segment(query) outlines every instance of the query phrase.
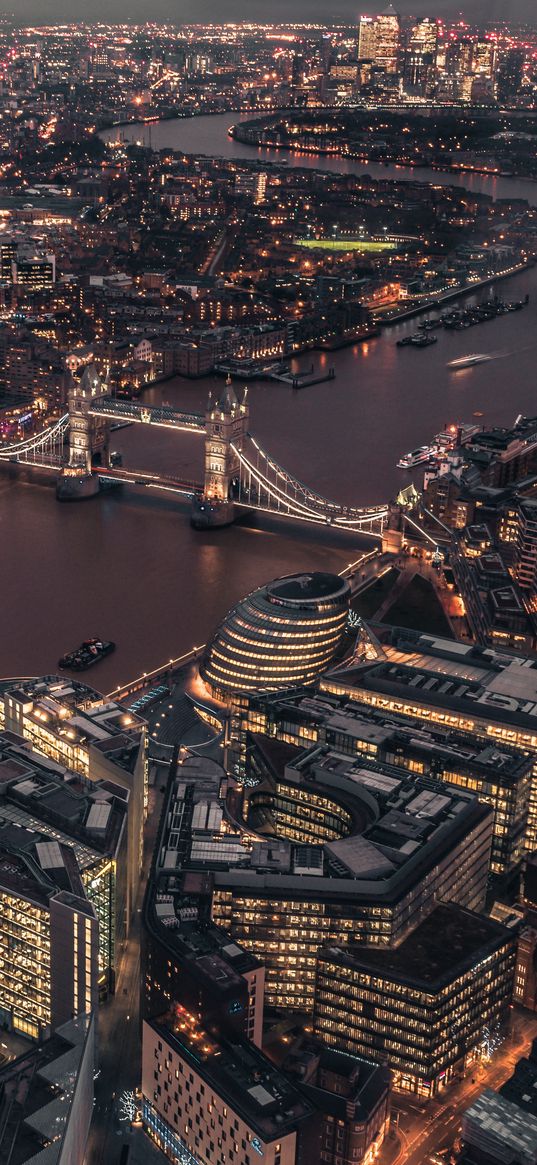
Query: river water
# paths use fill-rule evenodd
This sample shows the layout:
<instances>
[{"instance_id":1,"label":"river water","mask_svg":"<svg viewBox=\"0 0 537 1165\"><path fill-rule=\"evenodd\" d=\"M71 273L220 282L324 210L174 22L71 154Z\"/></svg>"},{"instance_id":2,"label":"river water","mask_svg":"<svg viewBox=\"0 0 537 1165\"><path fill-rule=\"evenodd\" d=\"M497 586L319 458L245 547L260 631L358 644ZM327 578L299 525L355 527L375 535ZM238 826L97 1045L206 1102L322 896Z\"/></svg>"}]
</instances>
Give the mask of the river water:
<instances>
[{"instance_id":1,"label":"river water","mask_svg":"<svg viewBox=\"0 0 537 1165\"><path fill-rule=\"evenodd\" d=\"M296 570L341 569L360 549L352 537L262 518L209 534L191 530L186 509L171 496L127 486L77 505L57 504L50 484L23 481L14 471L0 473L0 591L3 615L0 642L0 677L54 671L58 657L91 634L116 640L117 651L88 674L88 680L105 691L205 641L228 608L247 591L277 575ZM395 339L416 327L414 322L394 328L368 343L313 358L318 367L335 365L336 380L296 392L281 384L253 383L250 387L251 430L280 463L327 496L344 503L364 504L387 500L408 478L394 466L401 453L429 440L446 422L471 419L475 410L483 413L483 424L510 423L518 412L536 413L535 372L537 305L537 268L501 285L507 299L532 294L529 308L464 333L440 333L439 343L424 351L396 348ZM123 452L125 464L200 478L203 439L134 426L114 433L113 446ZM258 152L233 142L226 133L232 114L168 122L151 127L151 145L250 158ZM223 382L176 380L151 389L150 398L202 411L209 390ZM537 184L473 175L472 187L501 198L513 195L537 202ZM493 352L495 360L457 373L447 371L446 361L472 350ZM363 171L358 163L296 156L294 164ZM148 126L121 131L134 139L148 135ZM395 168L369 166L367 171L389 177ZM455 176L433 174L433 181L456 181ZM428 173L418 169L412 177L427 181ZM308 367L313 357L305 356L299 363Z\"/></svg>"},{"instance_id":2,"label":"river water","mask_svg":"<svg viewBox=\"0 0 537 1165\"><path fill-rule=\"evenodd\" d=\"M236 141L227 134L231 125L253 120L256 115L231 113L167 120L160 122L134 123L114 128L100 135L106 140L134 142L150 146L155 150L169 148L213 156L256 159L322 170L337 171L341 173L366 173L375 178L430 182L437 185L460 185L476 193L489 194L493 199L514 198L526 199L532 204L537 204L537 182L531 179L513 179L481 174L459 174L434 170L424 167L411 168L388 164L370 163L330 156L303 154L297 151L256 148Z\"/></svg>"}]
</instances>

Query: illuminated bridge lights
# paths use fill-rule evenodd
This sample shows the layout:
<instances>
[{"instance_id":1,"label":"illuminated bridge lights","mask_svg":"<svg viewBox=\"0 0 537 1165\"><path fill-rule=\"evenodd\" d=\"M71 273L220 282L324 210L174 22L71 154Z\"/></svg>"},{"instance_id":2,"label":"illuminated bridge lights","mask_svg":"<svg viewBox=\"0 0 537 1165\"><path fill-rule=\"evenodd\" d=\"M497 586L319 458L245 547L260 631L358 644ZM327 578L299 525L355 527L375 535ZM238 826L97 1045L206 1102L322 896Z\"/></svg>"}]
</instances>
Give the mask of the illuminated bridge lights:
<instances>
[{"instance_id":1,"label":"illuminated bridge lights","mask_svg":"<svg viewBox=\"0 0 537 1165\"><path fill-rule=\"evenodd\" d=\"M60 465L63 448L64 437L69 423L69 416L67 413L51 426L43 431L18 443L7 446L0 446L0 460L27 462L39 465L55 467Z\"/></svg>"},{"instance_id":2,"label":"illuminated bridge lights","mask_svg":"<svg viewBox=\"0 0 537 1165\"><path fill-rule=\"evenodd\" d=\"M347 507L324 498L292 476L268 455L251 435L247 434L245 442L230 445L239 463L240 471L234 499L239 505L249 508L284 514L300 520L331 525L380 537L388 518L388 505L362 508Z\"/></svg>"},{"instance_id":3,"label":"illuminated bridge lights","mask_svg":"<svg viewBox=\"0 0 537 1165\"><path fill-rule=\"evenodd\" d=\"M236 469L228 498L240 508L258 510L324 526L329 526L380 538L388 519L388 504L360 508L342 505L325 498L295 478L266 453L251 434L246 433L236 442L230 439L229 447L235 458ZM86 415L111 421L124 421L205 435L206 445L211 440L206 418L194 413L185 413L165 405L150 405L104 396L95 396L89 405ZM0 460L31 464L38 468L63 468L64 476L70 467L65 465L64 445L71 417L67 414L41 433L8 446L0 447ZM200 495L212 496L206 476L205 485L138 471L104 467L95 470L99 476L132 484L139 484L192 497ZM91 452L101 452L88 444L88 471Z\"/></svg>"},{"instance_id":4,"label":"illuminated bridge lights","mask_svg":"<svg viewBox=\"0 0 537 1165\"><path fill-rule=\"evenodd\" d=\"M89 411L92 416L106 416L111 419L124 420L129 420L135 423L145 423L160 427L170 427L182 430L204 433L205 429L204 418L200 415L192 413L184 413L169 406L159 405L145 405L131 400L119 400L113 397L100 396L94 400Z\"/></svg>"}]
</instances>

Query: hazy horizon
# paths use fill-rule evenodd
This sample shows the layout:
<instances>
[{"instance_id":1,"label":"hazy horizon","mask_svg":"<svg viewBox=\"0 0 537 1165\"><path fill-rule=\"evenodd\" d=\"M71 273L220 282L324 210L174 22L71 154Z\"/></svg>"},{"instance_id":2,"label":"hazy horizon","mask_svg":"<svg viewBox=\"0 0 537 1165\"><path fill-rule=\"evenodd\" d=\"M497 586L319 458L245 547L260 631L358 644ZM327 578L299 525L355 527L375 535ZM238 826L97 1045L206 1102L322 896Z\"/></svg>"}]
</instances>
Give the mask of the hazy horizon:
<instances>
[{"instance_id":1,"label":"hazy horizon","mask_svg":"<svg viewBox=\"0 0 537 1165\"><path fill-rule=\"evenodd\" d=\"M338 0L332 5L325 0L273 0L268 10L264 0L229 0L225 5L219 0L154 0L148 10L147 0L88 0L84 3L73 0L15 0L14 8L5 11L19 23L108 22L131 20L142 23L149 20L182 23L222 23L246 20L257 21L290 22L294 21L335 23L341 20L351 23L356 21L360 12L375 14L384 7L386 0ZM458 0L397 0L395 6L404 15L428 15L449 18L462 14L465 19L474 22L504 21L509 24L527 20L537 25L536 0L468 0L464 5Z\"/></svg>"}]
</instances>

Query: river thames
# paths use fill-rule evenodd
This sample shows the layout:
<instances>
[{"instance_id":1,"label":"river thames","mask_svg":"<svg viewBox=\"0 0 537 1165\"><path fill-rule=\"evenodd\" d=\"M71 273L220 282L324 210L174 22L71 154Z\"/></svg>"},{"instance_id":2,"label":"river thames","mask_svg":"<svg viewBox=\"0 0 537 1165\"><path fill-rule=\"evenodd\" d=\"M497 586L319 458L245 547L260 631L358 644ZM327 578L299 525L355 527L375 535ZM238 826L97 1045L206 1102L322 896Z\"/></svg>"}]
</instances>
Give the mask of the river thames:
<instances>
[{"instance_id":1,"label":"river thames","mask_svg":"<svg viewBox=\"0 0 537 1165\"><path fill-rule=\"evenodd\" d=\"M57 504L51 484L25 482L9 471L0 473L0 586L4 613L0 654L0 675L30 675L55 671L58 657L92 634L115 640L118 650L88 674L88 681L106 691L204 642L230 606L252 588L280 574L297 570L342 569L360 550L353 538L281 521L256 520L208 534L191 530L187 510L170 496L127 486L76 505ZM396 338L415 329L415 322L388 329L375 340L334 353L302 357L300 367L335 365L336 380L296 392L281 383L250 384L250 428L264 447L293 474L334 500L358 505L388 500L409 477L394 467L400 454L429 440L447 421L472 420L474 412L483 412L483 425L512 423L517 413L536 414L535 374L537 305L537 268L497 285L506 299L531 295L529 308L464 333L439 333L439 343L423 351L395 347ZM125 465L200 478L203 439L133 426L113 434L113 446L123 452ZM151 126L151 145L209 154L254 158L260 152L233 142L226 134L234 115L175 120ZM537 203L537 184L516 180L434 174L298 155L291 163L427 181L458 182L497 197L520 196ZM210 391L222 387L222 381L176 379L150 389L149 398L201 411ZM455 374L446 368L446 362L473 349L491 353L495 360ZM149 138L148 126L122 128L131 140Z\"/></svg>"}]
</instances>

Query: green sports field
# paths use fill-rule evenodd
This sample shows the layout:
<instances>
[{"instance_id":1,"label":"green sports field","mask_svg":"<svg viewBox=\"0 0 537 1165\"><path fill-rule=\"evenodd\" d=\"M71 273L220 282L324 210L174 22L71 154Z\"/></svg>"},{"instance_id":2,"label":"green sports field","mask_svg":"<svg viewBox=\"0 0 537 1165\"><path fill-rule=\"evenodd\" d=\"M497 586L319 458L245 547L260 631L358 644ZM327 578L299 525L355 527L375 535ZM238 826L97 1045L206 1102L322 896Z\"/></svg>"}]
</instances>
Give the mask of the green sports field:
<instances>
[{"instance_id":1,"label":"green sports field","mask_svg":"<svg viewBox=\"0 0 537 1165\"><path fill-rule=\"evenodd\" d=\"M296 245L312 250L319 249L336 252L357 250L371 253L387 251L396 249L397 244L392 242L370 241L354 238L344 239L340 238L326 239L299 238L294 241Z\"/></svg>"}]
</instances>

